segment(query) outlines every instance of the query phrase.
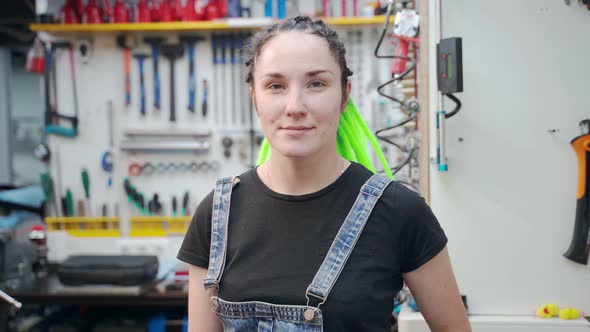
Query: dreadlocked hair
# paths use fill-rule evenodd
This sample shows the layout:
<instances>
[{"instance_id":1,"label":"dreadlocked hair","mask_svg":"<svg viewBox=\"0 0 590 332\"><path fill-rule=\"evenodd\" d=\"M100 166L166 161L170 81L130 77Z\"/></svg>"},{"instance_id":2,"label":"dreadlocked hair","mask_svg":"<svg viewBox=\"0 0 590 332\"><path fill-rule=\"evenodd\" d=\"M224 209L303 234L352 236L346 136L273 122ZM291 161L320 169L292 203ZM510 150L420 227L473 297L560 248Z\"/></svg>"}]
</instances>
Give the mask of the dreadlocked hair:
<instances>
[{"instance_id":1,"label":"dreadlocked hair","mask_svg":"<svg viewBox=\"0 0 590 332\"><path fill-rule=\"evenodd\" d=\"M376 172L370 153L369 147L373 148L387 176L393 178L390 168L374 135L368 127L346 90L348 79L353 73L347 66L345 57L346 51L344 45L339 39L338 34L321 20L314 20L306 16L296 16L271 25L254 34L245 45L246 63L249 69L245 81L253 87L254 81L253 74L257 59L263 46L271 39L282 32L295 31L307 32L318 36L326 40L330 50L341 70L341 83L343 94L343 102L348 98L345 110L342 114L337 132L337 152L345 159L361 164L371 171ZM270 145L266 137L261 143L257 165L261 164L270 158Z\"/></svg>"}]
</instances>

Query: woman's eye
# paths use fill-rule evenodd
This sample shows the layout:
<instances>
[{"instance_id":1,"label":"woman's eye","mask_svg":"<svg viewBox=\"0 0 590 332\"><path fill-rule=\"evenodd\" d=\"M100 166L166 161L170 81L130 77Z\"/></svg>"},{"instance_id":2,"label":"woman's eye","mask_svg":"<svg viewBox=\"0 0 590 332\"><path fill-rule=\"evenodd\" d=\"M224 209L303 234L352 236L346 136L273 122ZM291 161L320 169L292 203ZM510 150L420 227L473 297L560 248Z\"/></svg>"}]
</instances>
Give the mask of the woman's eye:
<instances>
[{"instance_id":1,"label":"woman's eye","mask_svg":"<svg viewBox=\"0 0 590 332\"><path fill-rule=\"evenodd\" d=\"M310 86L313 88L317 88L325 86L325 84L323 82L319 81L315 81L310 84Z\"/></svg>"},{"instance_id":2,"label":"woman's eye","mask_svg":"<svg viewBox=\"0 0 590 332\"><path fill-rule=\"evenodd\" d=\"M268 88L272 90L278 90L282 88L283 87L279 84L277 83L273 83L268 85Z\"/></svg>"}]
</instances>

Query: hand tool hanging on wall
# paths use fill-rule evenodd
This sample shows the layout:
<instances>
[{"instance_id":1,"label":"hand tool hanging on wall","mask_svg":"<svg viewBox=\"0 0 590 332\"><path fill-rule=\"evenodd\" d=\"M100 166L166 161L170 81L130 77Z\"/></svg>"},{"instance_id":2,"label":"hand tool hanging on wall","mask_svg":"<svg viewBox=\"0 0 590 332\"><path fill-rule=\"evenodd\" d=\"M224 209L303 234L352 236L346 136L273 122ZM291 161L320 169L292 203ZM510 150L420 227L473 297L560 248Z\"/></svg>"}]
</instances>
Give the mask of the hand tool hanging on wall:
<instances>
[{"instance_id":1,"label":"hand tool hanging on wall","mask_svg":"<svg viewBox=\"0 0 590 332\"><path fill-rule=\"evenodd\" d=\"M123 182L124 190L127 196L129 202L133 204L140 212L140 213L145 215L147 212L145 206L144 198L143 194L136 189L130 182L129 178L125 178Z\"/></svg>"},{"instance_id":2,"label":"hand tool hanging on wall","mask_svg":"<svg viewBox=\"0 0 590 332\"><path fill-rule=\"evenodd\" d=\"M189 112L194 113L196 108L195 105L196 84L197 76L196 78L195 61L195 48L198 42L204 40L205 38L201 36L195 35L184 35L179 38L180 42L186 43L187 47L189 67L189 97L188 108Z\"/></svg>"},{"instance_id":3,"label":"hand tool hanging on wall","mask_svg":"<svg viewBox=\"0 0 590 332\"><path fill-rule=\"evenodd\" d=\"M161 44L165 41L165 38L159 37L146 37L143 41L150 45L152 52L153 73L154 91L154 107L156 111L159 111L161 107L160 102L160 86L159 63L159 56L160 48Z\"/></svg>"},{"instance_id":4,"label":"hand tool hanging on wall","mask_svg":"<svg viewBox=\"0 0 590 332\"><path fill-rule=\"evenodd\" d=\"M55 181L54 183L55 195L57 202L57 212L58 212L57 216L63 216L65 212L62 207L62 203L63 197L60 195L62 194L61 165L60 151L58 146L56 146L53 151L54 169Z\"/></svg>"},{"instance_id":5,"label":"hand tool hanging on wall","mask_svg":"<svg viewBox=\"0 0 590 332\"><path fill-rule=\"evenodd\" d=\"M576 154L578 163L578 179L576 212L573 236L569 247L564 256L568 259L577 263L587 265L590 251L590 196L589 192L590 188L590 119L586 119L580 122L580 126L582 130L582 135L575 137L570 143Z\"/></svg>"},{"instance_id":6,"label":"hand tool hanging on wall","mask_svg":"<svg viewBox=\"0 0 590 332\"><path fill-rule=\"evenodd\" d=\"M227 117L228 110L226 106L227 98L224 98L222 92L226 93L228 92L227 85L229 82L226 63L226 54L227 44L226 35L220 35L219 38L220 53L221 57L220 62L222 70L222 79L220 83L221 88L216 92L219 96L221 101L219 110L222 116L221 124L225 126L228 124Z\"/></svg>"},{"instance_id":7,"label":"hand tool hanging on wall","mask_svg":"<svg viewBox=\"0 0 590 332\"><path fill-rule=\"evenodd\" d=\"M144 116L145 116L146 112L146 99L145 90L144 67L144 59L149 58L149 56L145 54L134 54L133 56L137 59L139 68L140 82L140 114Z\"/></svg>"},{"instance_id":8,"label":"hand tool hanging on wall","mask_svg":"<svg viewBox=\"0 0 590 332\"><path fill-rule=\"evenodd\" d=\"M245 75L244 56L244 43L245 35L241 33L237 34L238 42L238 60L237 58L238 67L239 79L237 83L239 91L239 97L238 104L242 127L246 125L246 115L245 117L246 109L246 103L244 100L246 89L245 79Z\"/></svg>"},{"instance_id":9,"label":"hand tool hanging on wall","mask_svg":"<svg viewBox=\"0 0 590 332\"><path fill-rule=\"evenodd\" d=\"M219 90L220 82L219 66L218 49L218 36L213 32L211 41L212 51L212 57L214 76L214 80L213 82L214 86L214 90L212 98L213 104L214 120L215 124L219 124L220 112L219 105L220 105L218 96L220 89Z\"/></svg>"},{"instance_id":10,"label":"hand tool hanging on wall","mask_svg":"<svg viewBox=\"0 0 590 332\"><path fill-rule=\"evenodd\" d=\"M130 40L130 38L124 35L118 35L117 38L117 46L123 50L124 54L124 71L125 79L124 77L125 87L125 103L126 107L129 107L131 103L131 82L130 78L131 64L131 50L132 46Z\"/></svg>"},{"instance_id":11,"label":"hand tool hanging on wall","mask_svg":"<svg viewBox=\"0 0 590 332\"><path fill-rule=\"evenodd\" d=\"M73 1L71 0L66 0L63 6L61 7L60 12L60 22L63 24L77 24L81 22L80 17L77 12Z\"/></svg>"},{"instance_id":12,"label":"hand tool hanging on wall","mask_svg":"<svg viewBox=\"0 0 590 332\"><path fill-rule=\"evenodd\" d=\"M112 23L115 22L113 8L111 7L110 0L102 0L101 2L101 6L100 10L102 15L102 22L108 23ZM116 2L119 0L115 0Z\"/></svg>"},{"instance_id":13,"label":"hand tool hanging on wall","mask_svg":"<svg viewBox=\"0 0 590 332\"><path fill-rule=\"evenodd\" d=\"M147 0L139 0L135 8L134 13L135 21L138 22L142 23L151 22L151 17L150 10L148 5Z\"/></svg>"},{"instance_id":14,"label":"hand tool hanging on wall","mask_svg":"<svg viewBox=\"0 0 590 332\"><path fill-rule=\"evenodd\" d=\"M115 0L115 3L114 8L112 14L112 18L111 22L120 23L126 23L130 22L130 14L126 4L124 0ZM109 0L107 0L108 3Z\"/></svg>"},{"instance_id":15,"label":"hand tool hanging on wall","mask_svg":"<svg viewBox=\"0 0 590 332\"><path fill-rule=\"evenodd\" d=\"M109 174L108 182L107 182L109 189L112 185L113 160L112 150L113 152L114 140L113 134L114 128L113 129L114 123L113 119L114 115L113 102L109 101L107 104L107 123L109 135L109 142L108 146L109 146L108 150L104 152L101 158L101 166L103 170Z\"/></svg>"},{"instance_id":16,"label":"hand tool hanging on wall","mask_svg":"<svg viewBox=\"0 0 590 332\"><path fill-rule=\"evenodd\" d=\"M86 211L88 211L87 216L92 216L91 210L90 195L90 179L88 171L85 167L82 171L81 175L86 201Z\"/></svg>"},{"instance_id":17,"label":"hand tool hanging on wall","mask_svg":"<svg viewBox=\"0 0 590 332\"><path fill-rule=\"evenodd\" d=\"M172 216L175 217L177 216L177 200L175 195L174 197L173 195L171 204L172 208Z\"/></svg>"},{"instance_id":18,"label":"hand tool hanging on wall","mask_svg":"<svg viewBox=\"0 0 590 332\"><path fill-rule=\"evenodd\" d=\"M208 100L208 83L206 79L204 79L202 83L203 93L202 110L202 114L203 118L206 118L207 114Z\"/></svg>"},{"instance_id":19,"label":"hand tool hanging on wall","mask_svg":"<svg viewBox=\"0 0 590 332\"><path fill-rule=\"evenodd\" d=\"M53 181L49 173L44 172L40 174L40 181L42 189L45 195L47 204L50 205L54 205L52 209L54 211L51 215L55 216L59 216L58 213L58 204L59 204L57 195L55 195Z\"/></svg>"},{"instance_id":20,"label":"hand tool hanging on wall","mask_svg":"<svg viewBox=\"0 0 590 332\"><path fill-rule=\"evenodd\" d=\"M232 125L236 125L237 119L236 98L237 100L236 93L237 90L236 87L235 71L236 67L236 35L232 33L232 34L228 35L230 52L230 64L229 64L231 75L230 87L232 88L227 92L230 93L231 99Z\"/></svg>"},{"instance_id":21,"label":"hand tool hanging on wall","mask_svg":"<svg viewBox=\"0 0 590 332\"><path fill-rule=\"evenodd\" d=\"M184 192L183 201L181 213L182 216L186 216L190 215L190 212L188 208L189 200L190 199L189 195L189 191Z\"/></svg>"},{"instance_id":22,"label":"hand tool hanging on wall","mask_svg":"<svg viewBox=\"0 0 590 332\"><path fill-rule=\"evenodd\" d=\"M170 116L169 120L172 122L176 122L175 97L175 72L174 68L175 60L183 55L184 49L183 44L165 44L160 46L160 50L163 56L169 60L170 64Z\"/></svg>"},{"instance_id":23,"label":"hand tool hanging on wall","mask_svg":"<svg viewBox=\"0 0 590 332\"><path fill-rule=\"evenodd\" d=\"M45 113L45 133L48 135L52 134L72 138L77 136L78 130L78 102L76 82L74 57L72 45L68 42L55 42L51 44L51 49L47 55L48 59L47 62L52 64L50 65L55 68L56 60L55 51L59 49L68 49L70 54L69 55L71 78L73 88L74 108L74 116L63 115L57 111L57 103L54 110L52 108L49 100L50 88L49 72L46 70L45 79L46 110ZM71 127L62 127L54 123L57 120L65 120L70 122ZM57 97L57 86L53 87ZM47 66L47 70L49 70L49 66Z\"/></svg>"},{"instance_id":24,"label":"hand tool hanging on wall","mask_svg":"<svg viewBox=\"0 0 590 332\"><path fill-rule=\"evenodd\" d=\"M74 208L74 200L73 195L70 189L67 189L65 195L63 199L63 207L64 215L69 217L74 216L75 213Z\"/></svg>"}]
</instances>

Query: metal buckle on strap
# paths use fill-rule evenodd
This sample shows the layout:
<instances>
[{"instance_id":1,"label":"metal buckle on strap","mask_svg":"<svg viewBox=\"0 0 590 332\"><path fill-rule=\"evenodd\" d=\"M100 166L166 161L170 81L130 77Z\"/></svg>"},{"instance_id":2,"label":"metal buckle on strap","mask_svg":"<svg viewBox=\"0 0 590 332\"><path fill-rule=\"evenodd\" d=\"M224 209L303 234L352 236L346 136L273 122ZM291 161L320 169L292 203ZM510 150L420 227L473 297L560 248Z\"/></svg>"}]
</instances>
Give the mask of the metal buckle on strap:
<instances>
[{"instance_id":1,"label":"metal buckle on strap","mask_svg":"<svg viewBox=\"0 0 590 332\"><path fill-rule=\"evenodd\" d=\"M309 292L306 292L306 300L307 298L306 308L304 312L304 316L305 320L309 322L313 320L317 311L318 311L320 306L325 303L326 299L326 298L321 297ZM315 306L317 307L310 306L310 300L309 296L311 296L321 301Z\"/></svg>"},{"instance_id":2,"label":"metal buckle on strap","mask_svg":"<svg viewBox=\"0 0 590 332\"><path fill-rule=\"evenodd\" d=\"M211 302L211 307L214 312L218 312L219 310L220 305L219 302L219 298L217 296L213 296L210 298Z\"/></svg>"}]
</instances>

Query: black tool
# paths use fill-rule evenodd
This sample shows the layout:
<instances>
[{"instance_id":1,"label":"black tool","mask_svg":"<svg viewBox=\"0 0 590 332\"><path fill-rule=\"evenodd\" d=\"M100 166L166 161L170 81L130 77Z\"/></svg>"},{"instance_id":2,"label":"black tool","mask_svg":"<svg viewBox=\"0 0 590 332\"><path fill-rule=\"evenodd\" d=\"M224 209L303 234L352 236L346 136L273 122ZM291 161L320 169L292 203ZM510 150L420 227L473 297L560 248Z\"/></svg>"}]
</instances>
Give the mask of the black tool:
<instances>
[{"instance_id":1,"label":"black tool","mask_svg":"<svg viewBox=\"0 0 590 332\"><path fill-rule=\"evenodd\" d=\"M150 45L152 50L153 69L154 75L153 82L154 80L154 106L156 110L160 110L160 87L159 64L159 52L161 44L166 40L162 37L144 37L144 42Z\"/></svg>"},{"instance_id":2,"label":"black tool","mask_svg":"<svg viewBox=\"0 0 590 332\"><path fill-rule=\"evenodd\" d=\"M176 196L173 196L172 199L172 214L175 218L177 215L177 201Z\"/></svg>"},{"instance_id":3,"label":"black tool","mask_svg":"<svg viewBox=\"0 0 590 332\"><path fill-rule=\"evenodd\" d=\"M164 57L166 57L170 62L170 122L176 122L175 103L175 75L174 64L176 59L182 56L184 52L184 48L182 44L165 44L160 46L160 51Z\"/></svg>"},{"instance_id":4,"label":"black tool","mask_svg":"<svg viewBox=\"0 0 590 332\"><path fill-rule=\"evenodd\" d=\"M208 98L208 84L207 80L203 80L202 84L203 88L203 92L202 111L202 116L205 118L207 116Z\"/></svg>"},{"instance_id":5,"label":"black tool","mask_svg":"<svg viewBox=\"0 0 590 332\"><path fill-rule=\"evenodd\" d=\"M564 256L568 259L577 263L587 265L590 252L590 196L589 192L590 188L590 118L580 122L580 126L582 130L582 135L578 136L571 140L571 144L577 156L578 162L578 175L577 200L574 229L572 239L569 247Z\"/></svg>"},{"instance_id":6,"label":"black tool","mask_svg":"<svg viewBox=\"0 0 590 332\"><path fill-rule=\"evenodd\" d=\"M195 53L195 49L197 42L204 40L205 38L201 36L195 35L185 35L179 37L179 41L187 44L188 57L189 65L189 99L188 110L193 113L195 112L195 98L196 84L195 61L194 57Z\"/></svg>"},{"instance_id":7,"label":"black tool","mask_svg":"<svg viewBox=\"0 0 590 332\"><path fill-rule=\"evenodd\" d=\"M157 215L161 214L162 206L161 202L159 200L159 196L156 192L153 196L152 200L150 201L152 204L152 209L153 213Z\"/></svg>"},{"instance_id":8,"label":"black tool","mask_svg":"<svg viewBox=\"0 0 590 332\"><path fill-rule=\"evenodd\" d=\"M135 54L133 55L138 61L139 68L140 82L140 111L141 115L145 115L146 113L146 98L145 89L144 68L144 59L149 57L148 55L144 54Z\"/></svg>"},{"instance_id":9,"label":"black tool","mask_svg":"<svg viewBox=\"0 0 590 332\"><path fill-rule=\"evenodd\" d=\"M74 58L72 44L68 42L53 42L50 47L50 51L46 51L46 59L48 63L46 67L44 75L45 87L45 100L46 104L45 117L45 134L53 134L72 138L77 136L78 120L78 103L76 83ZM55 94L55 104L53 109L50 102L50 72L51 68L55 68L55 51L59 49L68 49L70 52L70 67L73 90L75 116L71 116L60 114L57 110L57 86L54 86ZM62 127L56 124L56 120L63 120L70 121L71 127Z\"/></svg>"},{"instance_id":10,"label":"black tool","mask_svg":"<svg viewBox=\"0 0 590 332\"><path fill-rule=\"evenodd\" d=\"M189 192L187 191L184 193L183 200L181 213L184 217L185 216L189 215L188 207L189 199Z\"/></svg>"}]
</instances>

